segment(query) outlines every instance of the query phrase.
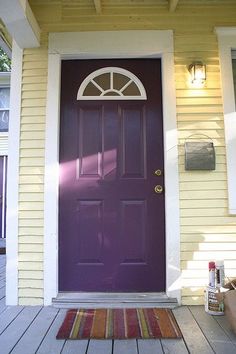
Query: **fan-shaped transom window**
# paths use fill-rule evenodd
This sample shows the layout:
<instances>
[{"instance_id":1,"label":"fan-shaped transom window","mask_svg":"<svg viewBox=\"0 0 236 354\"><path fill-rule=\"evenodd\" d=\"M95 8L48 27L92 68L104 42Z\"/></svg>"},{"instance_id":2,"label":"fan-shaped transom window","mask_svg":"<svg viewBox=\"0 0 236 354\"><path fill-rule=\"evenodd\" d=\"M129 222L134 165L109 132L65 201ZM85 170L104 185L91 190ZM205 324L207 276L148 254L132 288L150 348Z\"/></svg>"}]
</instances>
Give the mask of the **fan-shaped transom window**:
<instances>
[{"instance_id":1,"label":"fan-shaped transom window","mask_svg":"<svg viewBox=\"0 0 236 354\"><path fill-rule=\"evenodd\" d=\"M146 100L147 98L145 89L141 81L134 74L129 71L122 68L116 67L107 67L95 71L86 77L79 88L77 96L77 100L142 100Z\"/></svg>"}]
</instances>

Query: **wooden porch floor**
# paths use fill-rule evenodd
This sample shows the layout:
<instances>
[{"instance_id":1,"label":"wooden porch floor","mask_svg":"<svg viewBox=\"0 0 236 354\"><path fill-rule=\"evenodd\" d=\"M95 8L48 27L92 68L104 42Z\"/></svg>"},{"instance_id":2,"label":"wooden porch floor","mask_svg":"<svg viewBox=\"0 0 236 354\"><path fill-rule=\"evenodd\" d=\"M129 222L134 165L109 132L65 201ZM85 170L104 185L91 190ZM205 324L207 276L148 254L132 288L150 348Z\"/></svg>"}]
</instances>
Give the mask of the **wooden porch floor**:
<instances>
[{"instance_id":1,"label":"wooden porch floor","mask_svg":"<svg viewBox=\"0 0 236 354\"><path fill-rule=\"evenodd\" d=\"M230 329L224 316L211 316L205 313L203 306L183 306L173 310L175 316L183 334L183 340L170 340L166 339L158 340L78 340L56 340L55 337L64 317L66 310L52 307L46 307L36 306L32 307L20 306L5 306L5 255L0 255L0 354L14 353L23 354L57 354L61 353L66 354L158 354L165 353L182 354L189 353L204 354L208 353L229 354L236 354L236 337Z\"/></svg>"}]
</instances>

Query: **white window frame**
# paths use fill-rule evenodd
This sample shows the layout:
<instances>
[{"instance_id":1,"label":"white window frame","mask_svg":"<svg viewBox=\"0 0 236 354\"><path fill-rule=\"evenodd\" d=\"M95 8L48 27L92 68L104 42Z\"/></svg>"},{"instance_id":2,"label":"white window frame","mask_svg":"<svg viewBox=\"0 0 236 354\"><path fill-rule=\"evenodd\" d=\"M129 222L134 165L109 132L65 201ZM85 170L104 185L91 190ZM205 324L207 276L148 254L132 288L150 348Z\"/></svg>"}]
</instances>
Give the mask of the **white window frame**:
<instances>
[{"instance_id":1,"label":"white window frame","mask_svg":"<svg viewBox=\"0 0 236 354\"><path fill-rule=\"evenodd\" d=\"M222 89L224 116L225 136L227 171L228 191L228 210L229 214L236 214L236 112L232 65L232 50L236 50L236 27L217 27L216 32L218 37L220 65Z\"/></svg>"},{"instance_id":2,"label":"white window frame","mask_svg":"<svg viewBox=\"0 0 236 354\"><path fill-rule=\"evenodd\" d=\"M96 70L90 74L84 79L79 88L77 96L77 100L134 100L146 100L147 98L146 91L142 83L138 77L131 72L122 68L116 67L107 67L100 69ZM95 78L103 74L110 74L110 87L109 91L114 91L118 94L115 96L110 96L106 95L106 91L102 89L102 87L96 83ZM116 90L113 86L113 73L121 74L127 77L129 80L120 90ZM91 82L101 91L101 95L91 96L85 96L84 91L89 83ZM139 91L139 95L124 95L123 92L131 83L135 83L135 84Z\"/></svg>"},{"instance_id":3,"label":"white window frame","mask_svg":"<svg viewBox=\"0 0 236 354\"><path fill-rule=\"evenodd\" d=\"M181 302L180 241L179 202L178 146L176 115L175 79L174 70L174 58L173 31L167 30L139 30L135 31L110 31L54 33L49 33L48 82L47 97L46 120L45 162L44 217L44 305L51 305L52 299L58 295L58 198L59 176L59 136L61 60L72 59L144 58L161 58L162 66L163 121L165 173L165 206L166 228L166 292L169 297L177 298Z\"/></svg>"},{"instance_id":4,"label":"white window frame","mask_svg":"<svg viewBox=\"0 0 236 354\"><path fill-rule=\"evenodd\" d=\"M6 88L9 89L9 102L10 100L10 83L8 84L1 84L0 82L0 89ZM8 117L10 113L10 101L9 104L8 108L1 108L0 106L0 112L4 111L8 111ZM8 130L5 131L1 131L0 129L0 135L3 136L8 135L9 127L9 123L8 125ZM9 75L10 77L10 74Z\"/></svg>"}]
</instances>

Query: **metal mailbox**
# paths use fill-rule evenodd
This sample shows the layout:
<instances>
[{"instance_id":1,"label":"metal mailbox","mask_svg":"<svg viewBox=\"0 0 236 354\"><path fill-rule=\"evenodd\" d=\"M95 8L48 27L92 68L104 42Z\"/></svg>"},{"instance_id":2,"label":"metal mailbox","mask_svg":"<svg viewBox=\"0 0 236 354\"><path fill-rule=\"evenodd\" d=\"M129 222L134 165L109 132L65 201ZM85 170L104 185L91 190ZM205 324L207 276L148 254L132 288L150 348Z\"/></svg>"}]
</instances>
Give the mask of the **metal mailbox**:
<instances>
[{"instance_id":1,"label":"metal mailbox","mask_svg":"<svg viewBox=\"0 0 236 354\"><path fill-rule=\"evenodd\" d=\"M215 151L213 142L197 141L199 142L185 142L185 169L188 170L215 170Z\"/></svg>"}]
</instances>

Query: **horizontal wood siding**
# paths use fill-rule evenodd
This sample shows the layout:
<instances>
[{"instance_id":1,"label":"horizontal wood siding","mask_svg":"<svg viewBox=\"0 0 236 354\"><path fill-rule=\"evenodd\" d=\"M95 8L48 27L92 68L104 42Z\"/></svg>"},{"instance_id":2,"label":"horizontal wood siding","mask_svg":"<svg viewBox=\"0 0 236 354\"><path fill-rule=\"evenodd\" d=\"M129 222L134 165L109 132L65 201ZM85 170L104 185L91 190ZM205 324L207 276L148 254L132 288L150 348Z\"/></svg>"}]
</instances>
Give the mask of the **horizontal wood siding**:
<instances>
[{"instance_id":1,"label":"horizontal wood siding","mask_svg":"<svg viewBox=\"0 0 236 354\"><path fill-rule=\"evenodd\" d=\"M216 35L214 31L214 26L236 26L236 1L207 1L181 0L175 13L169 13L166 1L126 1L120 0L102 1L102 13L97 16L93 1L55 1L31 0L30 3L43 32L42 48L24 51L21 135L19 241L19 289L20 303L42 303L43 293L43 193L45 114L47 74L47 53L46 40L48 32L112 30L133 30L170 29L174 30L175 70L179 148L181 234L182 304L203 304L203 290L207 282L208 273L207 269L208 261L216 259L225 259L226 276L236 276L236 217L229 216L227 208L227 187L223 113L218 48ZM185 171L184 162L184 143L190 135L203 133L212 139L216 148L216 171L195 172ZM207 83L203 89L195 89L190 86L187 66L194 60L202 60L207 66Z\"/></svg>"},{"instance_id":2,"label":"horizontal wood siding","mask_svg":"<svg viewBox=\"0 0 236 354\"><path fill-rule=\"evenodd\" d=\"M28 49L24 51L23 62L22 95L21 127L20 144L20 165L19 188L19 304L23 305L28 304L34 305L43 303L43 227L44 223L43 219L44 181L44 151L45 129L45 111L46 99L47 77L47 35L42 38L42 47L35 49Z\"/></svg>"}]
</instances>

